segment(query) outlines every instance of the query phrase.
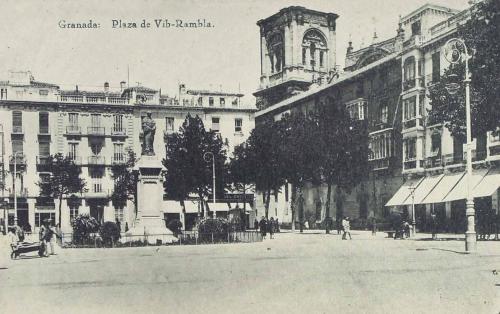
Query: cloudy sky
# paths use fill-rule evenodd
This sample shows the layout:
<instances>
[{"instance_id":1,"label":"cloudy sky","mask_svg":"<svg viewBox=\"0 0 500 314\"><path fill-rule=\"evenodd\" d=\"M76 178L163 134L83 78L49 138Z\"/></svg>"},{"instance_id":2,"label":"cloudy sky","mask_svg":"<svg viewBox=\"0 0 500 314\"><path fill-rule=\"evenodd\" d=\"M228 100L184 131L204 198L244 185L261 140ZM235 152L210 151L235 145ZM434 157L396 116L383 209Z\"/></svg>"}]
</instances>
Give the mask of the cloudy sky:
<instances>
[{"instance_id":1,"label":"cloudy sky","mask_svg":"<svg viewBox=\"0 0 500 314\"><path fill-rule=\"evenodd\" d=\"M118 87L120 81L127 80L127 67L130 74L130 85L136 85L138 81L145 86L162 89L163 93L176 96L178 82L183 82L191 89L221 89L242 92L249 96L256 89L260 75L259 32L256 21L274 14L284 7L298 5L317 10L336 13L340 16L337 22L337 61L342 66L347 44L350 36L356 49L364 43L370 43L375 28L380 41L395 35L399 15L405 15L429 1L425 0L214 0L185 0L181 1L165 0L106 0L74 1L64 0L24 1L2 0L0 15L0 80L7 79L7 70L30 70L37 80L57 83L63 88L72 88L77 84L83 89L100 89L106 80L113 87ZM141 23L143 19L150 21L163 18L171 21L176 19L189 20L205 19L213 24L213 28L171 29L152 27L148 29L112 29L112 20ZM62 29L58 26L61 20L68 22L87 22L91 20L101 26L97 29L83 30ZM467 0L436 0L432 3L459 9L467 8ZM254 97L246 97L248 102L252 102Z\"/></svg>"}]
</instances>

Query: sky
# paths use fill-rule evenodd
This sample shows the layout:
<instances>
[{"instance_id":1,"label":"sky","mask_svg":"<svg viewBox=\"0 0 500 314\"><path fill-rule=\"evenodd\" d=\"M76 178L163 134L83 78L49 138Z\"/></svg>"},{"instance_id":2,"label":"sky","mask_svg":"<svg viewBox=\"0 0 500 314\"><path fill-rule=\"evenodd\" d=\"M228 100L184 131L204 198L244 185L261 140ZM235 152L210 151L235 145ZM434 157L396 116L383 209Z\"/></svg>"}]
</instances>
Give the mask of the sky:
<instances>
[{"instance_id":1,"label":"sky","mask_svg":"<svg viewBox=\"0 0 500 314\"><path fill-rule=\"evenodd\" d=\"M6 80L8 70L30 70L36 80L58 84L63 89L70 89L78 85L80 89L101 89L105 81L113 88L118 88L121 80L129 81L130 86L141 85L161 89L163 94L176 96L179 82L185 83L188 89L206 89L232 91L240 91L246 95L245 101L251 104L254 100L252 94L258 86L260 73L259 30L256 22L277 12L282 8L295 5L338 14L337 25L337 63L343 66L347 44L351 37L355 50L371 42L375 30L380 41L395 36L399 15L404 16L429 1L426 0L210 0L135 0L95 0L81 1L59 0L30 0L24 1L2 0L0 16L0 80ZM154 19L205 20L214 26L209 28L155 28ZM91 20L100 25L97 29L76 29L60 28L61 21L87 24ZM431 3L462 10L467 7L467 0L435 0ZM112 20L120 20L124 23L136 23L139 29L112 28ZM150 28L139 28L143 19L153 24Z\"/></svg>"}]
</instances>

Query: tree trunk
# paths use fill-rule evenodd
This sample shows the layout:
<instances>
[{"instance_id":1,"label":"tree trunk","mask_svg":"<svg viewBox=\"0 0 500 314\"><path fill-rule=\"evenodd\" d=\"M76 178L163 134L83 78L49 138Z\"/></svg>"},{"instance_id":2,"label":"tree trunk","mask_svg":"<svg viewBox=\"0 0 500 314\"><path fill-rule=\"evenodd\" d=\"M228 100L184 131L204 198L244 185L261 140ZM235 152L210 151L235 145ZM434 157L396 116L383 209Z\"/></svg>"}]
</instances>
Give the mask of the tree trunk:
<instances>
[{"instance_id":1,"label":"tree trunk","mask_svg":"<svg viewBox=\"0 0 500 314\"><path fill-rule=\"evenodd\" d=\"M269 189L265 192L264 196L265 200L265 214L266 220L268 217L269 208L270 200L271 190ZM266 192L267 194L267 199L266 196Z\"/></svg>"},{"instance_id":2,"label":"tree trunk","mask_svg":"<svg viewBox=\"0 0 500 314\"><path fill-rule=\"evenodd\" d=\"M327 195L325 211L325 217L326 227L325 225L326 234L329 234L330 232L331 225L330 208L331 193L332 187L331 183L328 183L327 186Z\"/></svg>"},{"instance_id":3,"label":"tree trunk","mask_svg":"<svg viewBox=\"0 0 500 314\"><path fill-rule=\"evenodd\" d=\"M291 228L294 233L295 230L295 214L296 198L297 200L296 193L296 188L295 184L292 184L291 203L290 209L291 209L292 220L292 224Z\"/></svg>"},{"instance_id":4,"label":"tree trunk","mask_svg":"<svg viewBox=\"0 0 500 314\"><path fill-rule=\"evenodd\" d=\"M61 228L61 221L62 205L62 195L60 195L59 198L59 215L58 220L59 228Z\"/></svg>"},{"instance_id":5,"label":"tree trunk","mask_svg":"<svg viewBox=\"0 0 500 314\"><path fill-rule=\"evenodd\" d=\"M299 194L298 203L299 224L299 227L300 233L303 233L304 217L304 203L302 187L301 185L300 187L298 187Z\"/></svg>"}]
</instances>

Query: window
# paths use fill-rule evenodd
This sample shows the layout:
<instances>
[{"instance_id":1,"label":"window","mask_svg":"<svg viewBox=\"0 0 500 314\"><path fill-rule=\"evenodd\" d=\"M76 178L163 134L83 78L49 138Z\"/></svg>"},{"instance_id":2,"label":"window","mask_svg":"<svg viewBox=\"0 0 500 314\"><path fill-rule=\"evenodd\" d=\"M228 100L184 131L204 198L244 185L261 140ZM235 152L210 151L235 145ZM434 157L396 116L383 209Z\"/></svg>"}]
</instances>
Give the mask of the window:
<instances>
[{"instance_id":1,"label":"window","mask_svg":"<svg viewBox=\"0 0 500 314\"><path fill-rule=\"evenodd\" d=\"M425 63L424 59L420 59L419 61L418 59L418 71L417 75L420 77L424 76L425 74Z\"/></svg>"},{"instance_id":2,"label":"window","mask_svg":"<svg viewBox=\"0 0 500 314\"><path fill-rule=\"evenodd\" d=\"M12 149L13 155L18 154L23 154L23 139L16 138L12 138L11 140L12 144Z\"/></svg>"},{"instance_id":3,"label":"window","mask_svg":"<svg viewBox=\"0 0 500 314\"><path fill-rule=\"evenodd\" d=\"M49 132L49 116L48 112L40 112L39 115L39 133L42 134L48 134Z\"/></svg>"},{"instance_id":4,"label":"window","mask_svg":"<svg viewBox=\"0 0 500 314\"><path fill-rule=\"evenodd\" d=\"M278 72L282 71L282 66L284 62L283 53L283 40L281 34L277 33L276 32L270 39L268 43L268 50L271 66L271 73Z\"/></svg>"},{"instance_id":5,"label":"window","mask_svg":"<svg viewBox=\"0 0 500 314\"><path fill-rule=\"evenodd\" d=\"M346 105L346 108L349 113L351 119L358 120L364 120L367 116L367 110L366 101L362 100L362 101L353 102Z\"/></svg>"},{"instance_id":6,"label":"window","mask_svg":"<svg viewBox=\"0 0 500 314\"><path fill-rule=\"evenodd\" d=\"M314 42L312 43L311 43L309 48L310 54L310 64L313 68L315 65L316 46Z\"/></svg>"},{"instance_id":7,"label":"window","mask_svg":"<svg viewBox=\"0 0 500 314\"><path fill-rule=\"evenodd\" d=\"M388 122L388 106L386 104L382 104L380 108L380 122L385 124L386 123Z\"/></svg>"},{"instance_id":8,"label":"window","mask_svg":"<svg viewBox=\"0 0 500 314\"><path fill-rule=\"evenodd\" d=\"M225 98L221 97L220 100L220 106L223 107L224 107L225 103Z\"/></svg>"},{"instance_id":9,"label":"window","mask_svg":"<svg viewBox=\"0 0 500 314\"><path fill-rule=\"evenodd\" d=\"M201 106L199 107L203 106L203 97L201 96L199 96L197 102L198 106Z\"/></svg>"},{"instance_id":10,"label":"window","mask_svg":"<svg viewBox=\"0 0 500 314\"><path fill-rule=\"evenodd\" d=\"M123 143L114 143L113 146L113 161L116 163L123 163L124 161L124 147Z\"/></svg>"},{"instance_id":11,"label":"window","mask_svg":"<svg viewBox=\"0 0 500 314\"><path fill-rule=\"evenodd\" d=\"M71 208L70 206L70 223L73 223L74 219L75 220L79 213L79 209L77 208Z\"/></svg>"},{"instance_id":12,"label":"window","mask_svg":"<svg viewBox=\"0 0 500 314\"><path fill-rule=\"evenodd\" d=\"M101 193L103 189L102 188L102 173L100 169L89 169L90 173L91 181L91 192L96 193Z\"/></svg>"},{"instance_id":13,"label":"window","mask_svg":"<svg viewBox=\"0 0 500 314\"><path fill-rule=\"evenodd\" d=\"M232 102L232 106L234 107L238 107L239 99L240 98L235 98Z\"/></svg>"},{"instance_id":14,"label":"window","mask_svg":"<svg viewBox=\"0 0 500 314\"><path fill-rule=\"evenodd\" d=\"M123 222L124 218L124 211L123 207L121 208L115 208L115 219L119 221L119 222Z\"/></svg>"},{"instance_id":15,"label":"window","mask_svg":"<svg viewBox=\"0 0 500 314\"><path fill-rule=\"evenodd\" d=\"M372 155L371 159L373 159L373 160L386 158L392 156L391 151L392 143L390 134L379 134L372 136L370 140L370 145L372 153Z\"/></svg>"},{"instance_id":16,"label":"window","mask_svg":"<svg viewBox=\"0 0 500 314\"><path fill-rule=\"evenodd\" d=\"M420 35L421 33L421 22L420 20L411 24L411 28L412 36L416 35Z\"/></svg>"},{"instance_id":17,"label":"window","mask_svg":"<svg viewBox=\"0 0 500 314\"><path fill-rule=\"evenodd\" d=\"M305 65L306 65L306 56L307 50L306 48L302 48L302 64Z\"/></svg>"},{"instance_id":18,"label":"window","mask_svg":"<svg viewBox=\"0 0 500 314\"><path fill-rule=\"evenodd\" d=\"M309 65L312 67L316 66L323 67L327 63L326 54L327 48L327 44L325 39L321 32L315 29L311 29L305 33L302 43L302 64L307 66L307 57L309 57Z\"/></svg>"},{"instance_id":19,"label":"window","mask_svg":"<svg viewBox=\"0 0 500 314\"><path fill-rule=\"evenodd\" d=\"M415 160L416 158L416 138L407 138L409 139L405 139L403 143L404 145L404 151L405 161Z\"/></svg>"},{"instance_id":20,"label":"window","mask_svg":"<svg viewBox=\"0 0 500 314\"><path fill-rule=\"evenodd\" d=\"M441 148L441 133L437 131L434 131L431 135L431 152L433 156L439 155Z\"/></svg>"},{"instance_id":21,"label":"window","mask_svg":"<svg viewBox=\"0 0 500 314\"><path fill-rule=\"evenodd\" d=\"M78 126L78 113L69 113L68 115L69 121L69 125L72 126Z\"/></svg>"},{"instance_id":22,"label":"window","mask_svg":"<svg viewBox=\"0 0 500 314\"><path fill-rule=\"evenodd\" d=\"M415 79L415 61L414 57L410 57L405 60L403 69L404 73L404 81L406 82L411 81Z\"/></svg>"},{"instance_id":23,"label":"window","mask_svg":"<svg viewBox=\"0 0 500 314\"><path fill-rule=\"evenodd\" d=\"M324 51L320 51L319 57L320 57L319 61L320 65L320 67L324 67Z\"/></svg>"},{"instance_id":24,"label":"window","mask_svg":"<svg viewBox=\"0 0 500 314\"><path fill-rule=\"evenodd\" d=\"M432 82L438 82L440 79L440 52L438 51L432 54Z\"/></svg>"},{"instance_id":25,"label":"window","mask_svg":"<svg viewBox=\"0 0 500 314\"><path fill-rule=\"evenodd\" d=\"M78 143L68 143L68 157L74 161L76 161L77 158L79 154L78 153Z\"/></svg>"},{"instance_id":26,"label":"window","mask_svg":"<svg viewBox=\"0 0 500 314\"><path fill-rule=\"evenodd\" d=\"M117 132L119 133L124 132L123 117L123 115L120 115L118 114L113 116L113 132Z\"/></svg>"},{"instance_id":27,"label":"window","mask_svg":"<svg viewBox=\"0 0 500 314\"><path fill-rule=\"evenodd\" d=\"M235 132L241 133L242 131L242 119L240 118L236 118L235 121Z\"/></svg>"},{"instance_id":28,"label":"window","mask_svg":"<svg viewBox=\"0 0 500 314\"><path fill-rule=\"evenodd\" d=\"M40 157L46 157L50 156L50 142L46 141L39 141L39 153Z\"/></svg>"},{"instance_id":29,"label":"window","mask_svg":"<svg viewBox=\"0 0 500 314\"><path fill-rule=\"evenodd\" d=\"M414 119L416 116L416 96L414 96L410 98L403 101L404 120L406 121L409 120Z\"/></svg>"},{"instance_id":30,"label":"window","mask_svg":"<svg viewBox=\"0 0 500 314\"><path fill-rule=\"evenodd\" d=\"M166 130L169 132L174 132L174 117L166 117Z\"/></svg>"},{"instance_id":31,"label":"window","mask_svg":"<svg viewBox=\"0 0 500 314\"><path fill-rule=\"evenodd\" d=\"M91 126L94 128L100 127L101 125L101 115L99 114L91 114Z\"/></svg>"},{"instance_id":32,"label":"window","mask_svg":"<svg viewBox=\"0 0 500 314\"><path fill-rule=\"evenodd\" d=\"M213 97L209 97L209 106L212 106L210 107L214 106L214 98Z\"/></svg>"},{"instance_id":33,"label":"window","mask_svg":"<svg viewBox=\"0 0 500 314\"><path fill-rule=\"evenodd\" d=\"M48 95L48 90L39 90L39 95L43 97L44 97Z\"/></svg>"},{"instance_id":34,"label":"window","mask_svg":"<svg viewBox=\"0 0 500 314\"><path fill-rule=\"evenodd\" d=\"M39 227L43 224L44 220L49 219L53 222L55 221L55 213L53 212L35 212L35 227Z\"/></svg>"},{"instance_id":35,"label":"window","mask_svg":"<svg viewBox=\"0 0 500 314\"><path fill-rule=\"evenodd\" d=\"M2 89L4 88L0 89L0 99L7 99L7 89Z\"/></svg>"},{"instance_id":36,"label":"window","mask_svg":"<svg viewBox=\"0 0 500 314\"><path fill-rule=\"evenodd\" d=\"M13 130L12 128L13 133L22 133L22 112L20 111L13 111L12 114L12 122Z\"/></svg>"},{"instance_id":37,"label":"window","mask_svg":"<svg viewBox=\"0 0 500 314\"><path fill-rule=\"evenodd\" d=\"M212 117L212 130L216 132L219 132L220 130L220 118L218 117Z\"/></svg>"}]
</instances>

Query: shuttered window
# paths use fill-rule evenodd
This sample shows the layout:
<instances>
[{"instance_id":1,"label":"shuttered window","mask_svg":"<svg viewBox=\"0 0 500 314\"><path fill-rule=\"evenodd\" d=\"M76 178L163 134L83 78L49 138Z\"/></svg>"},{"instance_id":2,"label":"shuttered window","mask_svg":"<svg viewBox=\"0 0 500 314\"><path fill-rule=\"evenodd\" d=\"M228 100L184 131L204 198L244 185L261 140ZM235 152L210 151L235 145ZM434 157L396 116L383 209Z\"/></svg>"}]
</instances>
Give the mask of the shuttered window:
<instances>
[{"instance_id":1,"label":"shuttered window","mask_svg":"<svg viewBox=\"0 0 500 314\"><path fill-rule=\"evenodd\" d=\"M48 142L39 142L39 155L42 157L46 157L50 155L50 143Z\"/></svg>"},{"instance_id":2,"label":"shuttered window","mask_svg":"<svg viewBox=\"0 0 500 314\"><path fill-rule=\"evenodd\" d=\"M23 153L23 140L21 139L14 139L13 137L12 142L12 151L15 156L16 153L20 154Z\"/></svg>"},{"instance_id":3,"label":"shuttered window","mask_svg":"<svg viewBox=\"0 0 500 314\"><path fill-rule=\"evenodd\" d=\"M49 114L46 112L40 112L39 115L39 133L42 134L48 134L49 132Z\"/></svg>"}]
</instances>

